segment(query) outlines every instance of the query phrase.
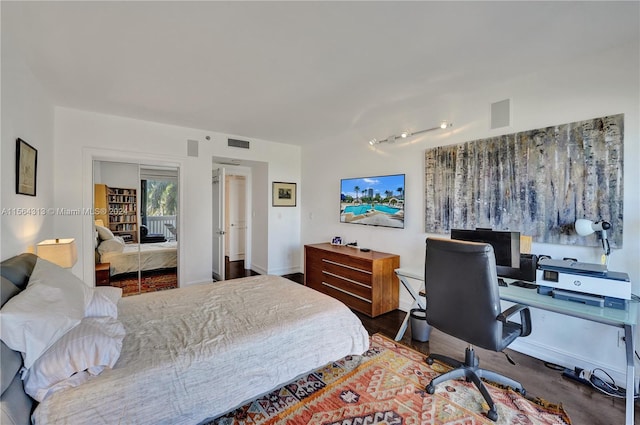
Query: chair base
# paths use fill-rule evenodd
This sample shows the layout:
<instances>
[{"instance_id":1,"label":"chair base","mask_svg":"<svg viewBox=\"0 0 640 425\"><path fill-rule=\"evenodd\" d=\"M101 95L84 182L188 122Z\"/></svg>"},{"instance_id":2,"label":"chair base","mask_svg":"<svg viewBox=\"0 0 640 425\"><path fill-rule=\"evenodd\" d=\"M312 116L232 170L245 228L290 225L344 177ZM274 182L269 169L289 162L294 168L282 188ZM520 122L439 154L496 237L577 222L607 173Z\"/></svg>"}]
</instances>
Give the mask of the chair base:
<instances>
[{"instance_id":1,"label":"chair base","mask_svg":"<svg viewBox=\"0 0 640 425\"><path fill-rule=\"evenodd\" d=\"M464 363L449 357L437 354L430 354L426 361L431 364L436 360L443 362L455 368L432 379L425 389L429 394L435 393L435 386L445 381L463 378L474 383L489 406L489 410L486 417L495 422L498 418L497 410L493 401L481 378L497 383L501 385L510 387L524 395L526 392L520 383L514 380L489 370L479 368L479 360L472 347L467 347L465 351L465 361Z\"/></svg>"}]
</instances>

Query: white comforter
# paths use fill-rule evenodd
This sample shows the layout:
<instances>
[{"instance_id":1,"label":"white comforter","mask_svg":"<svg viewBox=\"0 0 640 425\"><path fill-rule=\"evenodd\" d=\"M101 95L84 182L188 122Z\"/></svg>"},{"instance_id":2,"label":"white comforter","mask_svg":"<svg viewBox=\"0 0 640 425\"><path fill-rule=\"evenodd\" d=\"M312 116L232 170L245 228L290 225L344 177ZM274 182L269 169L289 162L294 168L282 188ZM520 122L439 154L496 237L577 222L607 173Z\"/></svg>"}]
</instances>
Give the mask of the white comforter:
<instances>
[{"instance_id":1,"label":"white comforter","mask_svg":"<svg viewBox=\"0 0 640 425\"><path fill-rule=\"evenodd\" d=\"M36 424L195 424L207 418L219 415L303 373L350 354L362 354L368 347L368 334L357 317L343 304L321 293L277 276L256 276L159 292L124 298L118 303L119 317L127 331L120 359L112 370L108 370L79 386L55 393L40 404L32 416Z\"/></svg>"},{"instance_id":2,"label":"white comforter","mask_svg":"<svg viewBox=\"0 0 640 425\"><path fill-rule=\"evenodd\" d=\"M144 271L177 267L177 241L139 244L125 244L123 252L106 252L101 254L100 261L103 263L110 263L110 275L112 276L124 273L134 272L140 270Z\"/></svg>"}]
</instances>

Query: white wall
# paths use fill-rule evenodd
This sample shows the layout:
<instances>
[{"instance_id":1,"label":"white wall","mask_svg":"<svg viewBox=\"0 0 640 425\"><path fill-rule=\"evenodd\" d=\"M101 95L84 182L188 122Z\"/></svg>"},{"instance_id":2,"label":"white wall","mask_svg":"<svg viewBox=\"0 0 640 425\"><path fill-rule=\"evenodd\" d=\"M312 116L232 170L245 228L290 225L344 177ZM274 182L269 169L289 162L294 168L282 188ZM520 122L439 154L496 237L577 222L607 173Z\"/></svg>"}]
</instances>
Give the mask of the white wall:
<instances>
[{"instance_id":1,"label":"white wall","mask_svg":"<svg viewBox=\"0 0 640 425\"><path fill-rule=\"evenodd\" d=\"M11 39L11 34L2 33L1 84L2 88L1 111L1 126L0 173L2 177L1 184L0 206L3 212L0 218L0 260L31 250L39 241L57 236L53 232L53 216L47 214L49 208L54 207L53 196L54 179L53 174L53 140L54 116L53 107L46 93L25 64ZM15 194L15 140L21 138L38 150L37 167L36 197Z\"/></svg>"},{"instance_id":2,"label":"white wall","mask_svg":"<svg viewBox=\"0 0 640 425\"><path fill-rule=\"evenodd\" d=\"M331 236L340 235L346 240L357 240L360 246L401 255L402 267L423 267L426 235L424 231L424 152L428 148L620 113L625 113L624 154L624 229L623 248L614 250L610 259L610 269L629 272L635 293L640 293L640 166L639 78L639 48L637 40L633 45L624 46L603 52L594 52L593 56L568 59L567 63L552 63L545 72L528 75L458 94L453 86L449 97L435 100L417 93L410 101L412 107L400 103L353 122L363 123L351 132L303 150L302 233L303 244L328 241ZM602 366L619 378L624 375L624 344L617 344L618 332L608 327L539 311L534 313L534 332L529 338L519 340L515 348L550 360L571 365ZM406 209L404 230L368 227L339 223L339 178L391 174L406 173ZM455 124L450 130L427 133L408 141L370 147L366 141L373 137L381 138L391 134L382 129L382 123L411 123L414 130L436 126L442 119L449 119ZM548 254L557 258L567 256L590 262L599 262L600 250L591 247L539 244L533 243L533 252ZM509 98L512 103L512 119L510 128L489 130L490 103ZM401 289L401 304L406 310L412 301L407 292ZM397 134L405 128L395 128Z\"/></svg>"},{"instance_id":3,"label":"white wall","mask_svg":"<svg viewBox=\"0 0 640 425\"><path fill-rule=\"evenodd\" d=\"M227 147L227 135L199 130L57 107L55 111L55 142L54 163L58 165L54 174L55 182L54 197L56 206L67 208L92 208L92 158L134 162L173 164L181 166L181 213L180 276L182 284L211 281L212 229L211 169L213 156L265 161L269 164L257 190L268 191L272 180L300 181L300 148L284 144L252 139L250 150ZM55 217L55 231L80 241L78 248L80 259L72 271L90 281L92 277L91 216L62 216ZM300 247L299 232L280 233L273 240L269 239L269 251L264 266L269 273L275 273L279 270L297 267L288 254L293 246ZM263 202L253 205L256 214L268 217L267 221L257 225L278 226L278 215L264 196ZM200 140L198 158L186 156L188 139ZM292 227L300 228L299 209L295 208L287 217ZM254 226L254 230L266 234L268 229ZM210 141L205 140L206 135L211 137ZM267 252L266 245L261 251Z\"/></svg>"},{"instance_id":4,"label":"white wall","mask_svg":"<svg viewBox=\"0 0 640 425\"><path fill-rule=\"evenodd\" d=\"M280 254L278 260L270 261L274 273L279 275L302 271L301 267L300 232L300 218L301 204L298 197L295 207L274 207L270 208L269 231L269 241L268 250L270 256L274 251ZM297 183L296 191L299 198L302 189L302 185L299 179L292 179L287 176L288 172L287 167L270 167L270 181ZM282 151L279 155L282 160L282 165L286 164L301 173L300 159L291 152ZM268 203L272 204L272 187L270 183Z\"/></svg>"},{"instance_id":5,"label":"white wall","mask_svg":"<svg viewBox=\"0 0 640 425\"><path fill-rule=\"evenodd\" d=\"M139 189L140 185L140 177L138 164L103 161L96 161L94 164L94 184L104 184L111 187L122 188Z\"/></svg>"}]
</instances>

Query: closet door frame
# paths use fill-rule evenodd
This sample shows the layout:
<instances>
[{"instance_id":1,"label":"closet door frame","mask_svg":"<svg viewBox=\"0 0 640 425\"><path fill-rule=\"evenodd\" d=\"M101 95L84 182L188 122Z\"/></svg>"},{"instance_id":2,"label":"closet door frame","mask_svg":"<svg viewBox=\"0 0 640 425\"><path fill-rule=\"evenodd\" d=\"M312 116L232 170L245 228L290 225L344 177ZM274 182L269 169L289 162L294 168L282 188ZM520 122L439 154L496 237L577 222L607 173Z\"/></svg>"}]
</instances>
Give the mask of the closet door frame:
<instances>
[{"instance_id":1,"label":"closet door frame","mask_svg":"<svg viewBox=\"0 0 640 425\"><path fill-rule=\"evenodd\" d=\"M184 159L168 156L143 154L135 152L116 151L94 148L86 148L83 152L83 211L91 211L94 206L94 171L93 167L94 161L105 161L135 164L139 167L144 166L153 166L174 167L178 168L178 191L179 195L177 224L179 229L183 229L183 208L184 180L182 173L184 169ZM93 214L84 214L82 218L82 237L83 280L95 286L95 273L94 218ZM184 282L183 246L184 238L177 246L178 274L178 283Z\"/></svg>"}]
</instances>

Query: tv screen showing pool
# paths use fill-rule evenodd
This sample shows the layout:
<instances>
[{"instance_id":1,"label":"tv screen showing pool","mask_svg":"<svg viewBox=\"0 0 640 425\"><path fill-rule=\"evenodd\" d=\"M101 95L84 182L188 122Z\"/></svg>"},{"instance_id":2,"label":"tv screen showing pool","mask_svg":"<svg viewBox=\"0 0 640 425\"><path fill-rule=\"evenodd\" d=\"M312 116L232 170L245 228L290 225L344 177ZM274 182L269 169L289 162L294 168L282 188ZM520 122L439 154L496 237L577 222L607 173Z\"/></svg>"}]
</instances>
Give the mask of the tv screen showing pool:
<instances>
[{"instance_id":1,"label":"tv screen showing pool","mask_svg":"<svg viewBox=\"0 0 640 425\"><path fill-rule=\"evenodd\" d=\"M405 174L356 178L342 179L340 189L340 221L344 223L401 228L404 228L405 192Z\"/></svg>"}]
</instances>

